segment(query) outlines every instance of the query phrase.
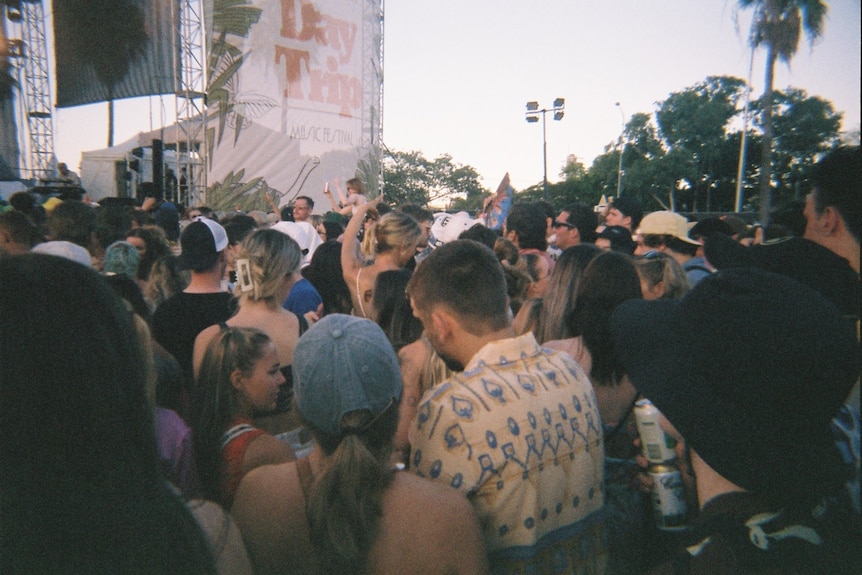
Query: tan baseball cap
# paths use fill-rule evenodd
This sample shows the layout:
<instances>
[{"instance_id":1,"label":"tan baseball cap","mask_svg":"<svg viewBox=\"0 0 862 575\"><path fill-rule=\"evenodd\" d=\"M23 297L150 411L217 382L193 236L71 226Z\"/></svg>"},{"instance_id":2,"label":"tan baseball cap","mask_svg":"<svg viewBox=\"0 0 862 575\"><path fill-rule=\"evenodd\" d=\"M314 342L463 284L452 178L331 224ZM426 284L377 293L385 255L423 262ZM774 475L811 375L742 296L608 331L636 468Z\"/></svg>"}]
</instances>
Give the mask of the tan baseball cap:
<instances>
[{"instance_id":1,"label":"tan baseball cap","mask_svg":"<svg viewBox=\"0 0 862 575\"><path fill-rule=\"evenodd\" d=\"M638 235L669 235L687 243L695 245L700 245L698 242L688 237L688 221L685 217L670 211L657 211L644 216L637 231Z\"/></svg>"}]
</instances>

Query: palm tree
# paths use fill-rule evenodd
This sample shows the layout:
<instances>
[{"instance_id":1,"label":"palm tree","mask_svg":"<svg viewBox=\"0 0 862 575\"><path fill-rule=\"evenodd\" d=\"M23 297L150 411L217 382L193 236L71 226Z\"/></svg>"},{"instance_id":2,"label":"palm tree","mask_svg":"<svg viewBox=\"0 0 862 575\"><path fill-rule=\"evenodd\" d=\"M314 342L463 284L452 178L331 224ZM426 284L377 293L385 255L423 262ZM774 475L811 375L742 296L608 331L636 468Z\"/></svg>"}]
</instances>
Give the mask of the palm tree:
<instances>
[{"instance_id":1,"label":"palm tree","mask_svg":"<svg viewBox=\"0 0 862 575\"><path fill-rule=\"evenodd\" d=\"M54 5L55 33L58 45L63 44L70 53L66 55L92 67L99 82L105 88L108 105L108 146L113 146L114 118L113 103L116 88L125 78L134 62L144 56L150 39L145 26L145 21L140 4L132 0L66 0Z\"/></svg>"},{"instance_id":2,"label":"palm tree","mask_svg":"<svg viewBox=\"0 0 862 575\"><path fill-rule=\"evenodd\" d=\"M764 105L761 173L760 178L760 218L764 225L768 222L771 200L772 158L772 106L775 63L779 59L788 64L796 52L803 31L811 44L822 34L825 15L828 10L827 4L820 0L738 0L738 6L743 9L754 8L754 14L751 31L750 43L753 48L764 46L766 50L766 67L765 84L763 97Z\"/></svg>"}]
</instances>

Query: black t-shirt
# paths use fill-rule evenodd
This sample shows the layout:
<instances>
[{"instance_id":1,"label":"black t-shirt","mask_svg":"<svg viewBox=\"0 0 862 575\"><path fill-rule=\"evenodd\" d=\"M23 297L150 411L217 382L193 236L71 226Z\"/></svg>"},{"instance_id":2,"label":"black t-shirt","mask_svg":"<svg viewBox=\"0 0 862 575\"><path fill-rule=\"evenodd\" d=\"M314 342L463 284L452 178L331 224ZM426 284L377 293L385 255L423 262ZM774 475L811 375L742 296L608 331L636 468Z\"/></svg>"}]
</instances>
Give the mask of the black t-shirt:
<instances>
[{"instance_id":1,"label":"black t-shirt","mask_svg":"<svg viewBox=\"0 0 862 575\"><path fill-rule=\"evenodd\" d=\"M157 308L153 316L153 336L157 342L176 358L182 369L188 391L192 391L194 384L192 363L195 338L202 331L210 326L227 320L235 311L235 299L229 292L207 293L192 293L180 292L164 302Z\"/></svg>"}]
</instances>

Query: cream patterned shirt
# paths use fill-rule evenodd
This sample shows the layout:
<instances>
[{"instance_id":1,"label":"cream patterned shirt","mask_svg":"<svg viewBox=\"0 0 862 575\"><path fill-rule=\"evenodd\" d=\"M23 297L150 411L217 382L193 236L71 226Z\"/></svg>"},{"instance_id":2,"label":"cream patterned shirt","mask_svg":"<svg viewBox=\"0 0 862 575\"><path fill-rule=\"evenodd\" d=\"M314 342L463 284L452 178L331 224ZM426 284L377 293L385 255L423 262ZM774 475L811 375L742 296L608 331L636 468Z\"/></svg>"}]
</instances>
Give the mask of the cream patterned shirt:
<instances>
[{"instance_id":1,"label":"cream patterned shirt","mask_svg":"<svg viewBox=\"0 0 862 575\"><path fill-rule=\"evenodd\" d=\"M603 443L600 417L593 389L586 374L569 355L540 347L531 333L519 337L495 341L484 346L471 360L465 370L425 393L410 435L413 448L411 468L416 474L439 481L465 492L479 514L494 573L531 569L544 573L602 572L607 548L603 527Z\"/></svg>"}]
</instances>

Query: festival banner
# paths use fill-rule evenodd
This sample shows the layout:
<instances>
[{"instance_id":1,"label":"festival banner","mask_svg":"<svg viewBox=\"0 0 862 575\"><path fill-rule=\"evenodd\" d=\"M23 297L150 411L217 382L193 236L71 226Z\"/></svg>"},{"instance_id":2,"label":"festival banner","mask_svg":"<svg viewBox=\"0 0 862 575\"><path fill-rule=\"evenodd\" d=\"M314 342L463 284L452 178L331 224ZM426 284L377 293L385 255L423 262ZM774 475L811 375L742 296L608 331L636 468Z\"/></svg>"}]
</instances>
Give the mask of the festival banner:
<instances>
[{"instance_id":1,"label":"festival banner","mask_svg":"<svg viewBox=\"0 0 862 575\"><path fill-rule=\"evenodd\" d=\"M325 182L360 177L371 191L378 188L380 107L381 0L213 0L207 5L208 37L208 115L205 141L208 172L207 204L217 209L268 209L289 204L298 194L315 198L317 213L329 209L322 193Z\"/></svg>"}]
</instances>

